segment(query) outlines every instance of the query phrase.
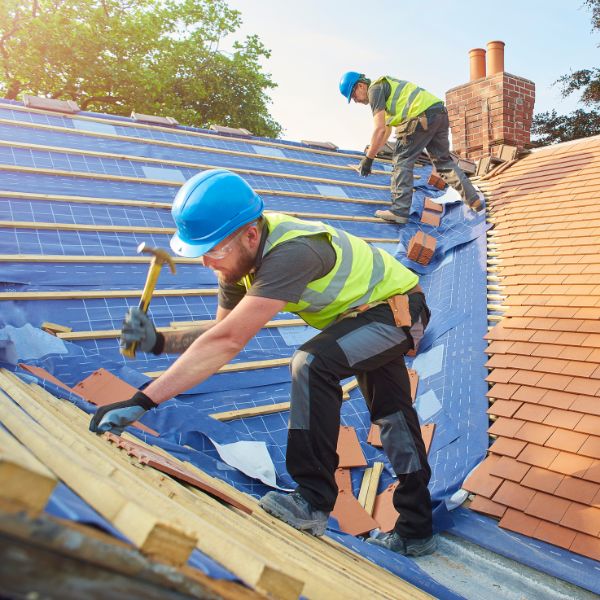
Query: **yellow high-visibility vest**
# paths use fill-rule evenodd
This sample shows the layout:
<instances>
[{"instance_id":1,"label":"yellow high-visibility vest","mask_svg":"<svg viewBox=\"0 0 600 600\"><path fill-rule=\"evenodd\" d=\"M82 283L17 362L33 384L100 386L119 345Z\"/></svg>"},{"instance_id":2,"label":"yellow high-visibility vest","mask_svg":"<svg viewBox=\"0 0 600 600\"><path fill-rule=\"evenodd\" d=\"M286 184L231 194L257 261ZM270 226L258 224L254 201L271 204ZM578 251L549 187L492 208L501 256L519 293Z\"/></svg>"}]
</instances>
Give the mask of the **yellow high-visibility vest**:
<instances>
[{"instance_id":1,"label":"yellow high-visibility vest","mask_svg":"<svg viewBox=\"0 0 600 600\"><path fill-rule=\"evenodd\" d=\"M298 302L286 304L284 311L295 313L311 326L322 329L331 323L340 315L349 309L368 303L384 300L397 294L405 293L418 283L418 276L404 266L388 253L370 245L362 239L317 221L307 221L277 213L264 214L268 233L263 253L263 257L281 243L303 236L326 235L335 251L336 257L335 265L328 274L309 283ZM241 281L248 290L253 280L253 276L246 276Z\"/></svg>"},{"instance_id":2,"label":"yellow high-visibility vest","mask_svg":"<svg viewBox=\"0 0 600 600\"><path fill-rule=\"evenodd\" d=\"M386 101L386 125L391 126L395 126L409 119L416 117L433 105L443 101L415 84L410 82L393 78L389 76L382 76L372 84L379 83L385 80L390 84L391 90L390 94Z\"/></svg>"}]
</instances>

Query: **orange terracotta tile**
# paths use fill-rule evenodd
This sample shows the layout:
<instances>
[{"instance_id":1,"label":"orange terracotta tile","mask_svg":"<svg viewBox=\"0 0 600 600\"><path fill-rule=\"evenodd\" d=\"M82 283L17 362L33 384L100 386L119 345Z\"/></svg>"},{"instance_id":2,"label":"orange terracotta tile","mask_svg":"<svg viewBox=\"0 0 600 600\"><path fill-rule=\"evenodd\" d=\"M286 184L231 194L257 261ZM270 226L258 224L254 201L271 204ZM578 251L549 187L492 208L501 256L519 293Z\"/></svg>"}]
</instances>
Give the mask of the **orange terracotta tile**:
<instances>
[{"instance_id":1,"label":"orange terracotta tile","mask_svg":"<svg viewBox=\"0 0 600 600\"><path fill-rule=\"evenodd\" d=\"M558 332L546 331L536 331L530 338L531 342L548 344L552 344L556 343L558 339L562 334Z\"/></svg>"},{"instance_id":2,"label":"orange terracotta tile","mask_svg":"<svg viewBox=\"0 0 600 600\"><path fill-rule=\"evenodd\" d=\"M577 431L584 433L593 434L598 434L600 431L600 416L590 415L580 415L580 420L572 427ZM580 413L574 413L576 415Z\"/></svg>"},{"instance_id":3,"label":"orange terracotta tile","mask_svg":"<svg viewBox=\"0 0 600 600\"><path fill-rule=\"evenodd\" d=\"M573 477L565 476L554 491L555 495L575 501L584 504L592 504L592 502L596 496L600 491L600 485L596 483L587 481Z\"/></svg>"},{"instance_id":4,"label":"orange terracotta tile","mask_svg":"<svg viewBox=\"0 0 600 600\"><path fill-rule=\"evenodd\" d=\"M596 379L600 379L600 366L598 366L591 375L592 378Z\"/></svg>"},{"instance_id":5,"label":"orange terracotta tile","mask_svg":"<svg viewBox=\"0 0 600 600\"><path fill-rule=\"evenodd\" d=\"M572 410L579 412L593 415L600 416L600 403L596 397L578 394L574 399L571 404L569 408Z\"/></svg>"},{"instance_id":6,"label":"orange terracotta tile","mask_svg":"<svg viewBox=\"0 0 600 600\"><path fill-rule=\"evenodd\" d=\"M549 390L540 398L539 403L548 406L563 409L567 409L571 407L578 396L571 393L554 390Z\"/></svg>"},{"instance_id":7,"label":"orange terracotta tile","mask_svg":"<svg viewBox=\"0 0 600 600\"><path fill-rule=\"evenodd\" d=\"M519 355L506 355L511 358L511 362L509 366L513 368L528 371L533 370L537 364L540 360L539 357Z\"/></svg>"},{"instance_id":8,"label":"orange terracotta tile","mask_svg":"<svg viewBox=\"0 0 600 600\"><path fill-rule=\"evenodd\" d=\"M542 377L543 373L532 371L522 370L518 370L511 378L509 381L513 384L535 386Z\"/></svg>"},{"instance_id":9,"label":"orange terracotta tile","mask_svg":"<svg viewBox=\"0 0 600 600\"><path fill-rule=\"evenodd\" d=\"M538 387L546 388L552 390L564 391L571 382L573 378L557 374L545 374L538 383Z\"/></svg>"},{"instance_id":10,"label":"orange terracotta tile","mask_svg":"<svg viewBox=\"0 0 600 600\"><path fill-rule=\"evenodd\" d=\"M521 484L536 490L553 494L564 479L563 475L538 467L531 467L522 480Z\"/></svg>"},{"instance_id":11,"label":"orange terracotta tile","mask_svg":"<svg viewBox=\"0 0 600 600\"><path fill-rule=\"evenodd\" d=\"M493 517L500 518L503 516L507 509L506 507L490 500L482 496L475 496L469 506L470 509Z\"/></svg>"},{"instance_id":12,"label":"orange terracotta tile","mask_svg":"<svg viewBox=\"0 0 600 600\"><path fill-rule=\"evenodd\" d=\"M534 444L528 444L518 456L518 460L534 466L545 468L549 468L552 463L556 460L559 455L559 451Z\"/></svg>"},{"instance_id":13,"label":"orange terracotta tile","mask_svg":"<svg viewBox=\"0 0 600 600\"><path fill-rule=\"evenodd\" d=\"M354 427L341 426L338 439L337 447L337 451L339 458L338 468L344 468L366 466L367 463L359 443Z\"/></svg>"},{"instance_id":14,"label":"orange terracotta tile","mask_svg":"<svg viewBox=\"0 0 600 600\"><path fill-rule=\"evenodd\" d=\"M391 531L394 527L398 517L398 514L393 505L393 494L397 483L392 483L381 493L377 495L374 505L373 517L378 524L381 531L386 532Z\"/></svg>"},{"instance_id":15,"label":"orange terracotta tile","mask_svg":"<svg viewBox=\"0 0 600 600\"><path fill-rule=\"evenodd\" d=\"M588 335L572 332L566 333L561 333L555 341L556 344L563 346L581 346L586 342ZM585 344L587 346L594 346L594 344Z\"/></svg>"},{"instance_id":16,"label":"orange terracotta tile","mask_svg":"<svg viewBox=\"0 0 600 600\"><path fill-rule=\"evenodd\" d=\"M34 375L35 376L40 379L48 381L68 391L73 392L73 390L53 375L43 368L23 363L18 363L18 366Z\"/></svg>"},{"instance_id":17,"label":"orange terracotta tile","mask_svg":"<svg viewBox=\"0 0 600 600\"><path fill-rule=\"evenodd\" d=\"M352 494L351 470L346 468L338 468L335 472L335 480L339 490L343 489L348 491Z\"/></svg>"},{"instance_id":18,"label":"orange terracotta tile","mask_svg":"<svg viewBox=\"0 0 600 600\"><path fill-rule=\"evenodd\" d=\"M594 460L590 458L566 452L559 452L551 450L558 453L552 462L546 467L552 470L567 475L589 479L588 472L594 465Z\"/></svg>"},{"instance_id":19,"label":"orange terracotta tile","mask_svg":"<svg viewBox=\"0 0 600 600\"><path fill-rule=\"evenodd\" d=\"M377 521L367 513L350 491L341 489L338 494L332 514L338 521L341 530L345 533L356 536L365 534L378 527Z\"/></svg>"},{"instance_id":20,"label":"orange terracotta tile","mask_svg":"<svg viewBox=\"0 0 600 600\"><path fill-rule=\"evenodd\" d=\"M543 520L555 523L559 523L571 505L570 501L565 499L556 497L552 495L541 492L537 492L525 509L525 513L539 518Z\"/></svg>"},{"instance_id":21,"label":"orange terracotta tile","mask_svg":"<svg viewBox=\"0 0 600 600\"><path fill-rule=\"evenodd\" d=\"M515 342L511 344L510 351L511 353L516 354L528 356L532 355L532 354L537 347L537 344L528 342Z\"/></svg>"},{"instance_id":22,"label":"orange terracotta tile","mask_svg":"<svg viewBox=\"0 0 600 600\"><path fill-rule=\"evenodd\" d=\"M554 432L554 428L537 423L527 422L514 434L515 439L520 439L538 445L543 445L552 434Z\"/></svg>"},{"instance_id":23,"label":"orange terracotta tile","mask_svg":"<svg viewBox=\"0 0 600 600\"><path fill-rule=\"evenodd\" d=\"M499 455L508 456L514 458L520 453L525 446L526 442L505 437L498 437L489 449L490 452Z\"/></svg>"},{"instance_id":24,"label":"orange terracotta tile","mask_svg":"<svg viewBox=\"0 0 600 600\"><path fill-rule=\"evenodd\" d=\"M592 436L590 435L587 439L582 445L579 449L578 453L585 456L591 457L595 459L600 460L600 436Z\"/></svg>"},{"instance_id":25,"label":"orange terracotta tile","mask_svg":"<svg viewBox=\"0 0 600 600\"><path fill-rule=\"evenodd\" d=\"M563 360L551 358L543 358L538 362L536 366L536 370L541 371L547 373L551 373L560 374L565 367L565 363Z\"/></svg>"},{"instance_id":26,"label":"orange terracotta tile","mask_svg":"<svg viewBox=\"0 0 600 600\"><path fill-rule=\"evenodd\" d=\"M588 378L574 377L570 383L564 388L564 391L591 396L596 395L600 390L600 380L597 380Z\"/></svg>"},{"instance_id":27,"label":"orange terracotta tile","mask_svg":"<svg viewBox=\"0 0 600 600\"><path fill-rule=\"evenodd\" d=\"M592 460L593 462L585 472L583 476L584 479L597 483L600 483L600 461L586 458L588 457L579 457L583 459Z\"/></svg>"},{"instance_id":28,"label":"orange terracotta tile","mask_svg":"<svg viewBox=\"0 0 600 600\"><path fill-rule=\"evenodd\" d=\"M597 366L592 363L581 362L573 361L569 361L565 366L561 374L577 377L590 377L594 371Z\"/></svg>"},{"instance_id":29,"label":"orange terracotta tile","mask_svg":"<svg viewBox=\"0 0 600 600\"><path fill-rule=\"evenodd\" d=\"M532 403L538 403L544 396L548 392L545 389L522 385L513 395L512 398L514 400L527 402Z\"/></svg>"},{"instance_id":30,"label":"orange terracotta tile","mask_svg":"<svg viewBox=\"0 0 600 600\"><path fill-rule=\"evenodd\" d=\"M486 353L491 354L502 354L506 353L510 349L514 342L506 341L493 341L486 350Z\"/></svg>"},{"instance_id":31,"label":"orange terracotta tile","mask_svg":"<svg viewBox=\"0 0 600 600\"><path fill-rule=\"evenodd\" d=\"M490 498L502 483L501 479L490 475L490 469L496 464L500 457L494 455L490 455L467 477L462 486L462 488L472 493L481 495Z\"/></svg>"},{"instance_id":32,"label":"orange terracotta tile","mask_svg":"<svg viewBox=\"0 0 600 600\"><path fill-rule=\"evenodd\" d=\"M600 538L595 537L580 533L577 533L573 542L570 547L570 550L575 553L583 555L593 559L593 560L600 561Z\"/></svg>"},{"instance_id":33,"label":"orange terracotta tile","mask_svg":"<svg viewBox=\"0 0 600 600\"><path fill-rule=\"evenodd\" d=\"M509 457L502 456L498 462L490 468L490 474L498 477L516 482L520 482L531 467L525 463L519 462Z\"/></svg>"},{"instance_id":34,"label":"orange terracotta tile","mask_svg":"<svg viewBox=\"0 0 600 600\"><path fill-rule=\"evenodd\" d=\"M511 379L518 371L514 369L510 369L496 368L484 379L490 383L508 383Z\"/></svg>"},{"instance_id":35,"label":"orange terracotta tile","mask_svg":"<svg viewBox=\"0 0 600 600\"><path fill-rule=\"evenodd\" d=\"M587 506L577 503L571 503L570 507L566 511L560 522L563 525L570 528L596 537L600 535L600 508Z\"/></svg>"},{"instance_id":36,"label":"orange terracotta tile","mask_svg":"<svg viewBox=\"0 0 600 600\"><path fill-rule=\"evenodd\" d=\"M565 549L569 549L576 536L576 532L559 525L545 521L541 521L533 535L535 538Z\"/></svg>"},{"instance_id":37,"label":"orange terracotta tile","mask_svg":"<svg viewBox=\"0 0 600 600\"><path fill-rule=\"evenodd\" d=\"M517 510L509 509L505 513L499 523L500 527L531 537L535 532L540 523L540 520L534 517L525 514Z\"/></svg>"},{"instance_id":38,"label":"orange terracotta tile","mask_svg":"<svg viewBox=\"0 0 600 600\"><path fill-rule=\"evenodd\" d=\"M535 404L524 403L521 407L515 414L515 418L534 422L541 423L551 410L551 408Z\"/></svg>"},{"instance_id":39,"label":"orange terracotta tile","mask_svg":"<svg viewBox=\"0 0 600 600\"><path fill-rule=\"evenodd\" d=\"M522 403L513 401L505 400L495 400L488 409L487 413L495 416L512 417L515 413L522 405Z\"/></svg>"},{"instance_id":40,"label":"orange terracotta tile","mask_svg":"<svg viewBox=\"0 0 600 600\"><path fill-rule=\"evenodd\" d=\"M553 434L549 437L545 443L546 446L569 452L577 453L588 437L587 434L579 433L564 429L556 429Z\"/></svg>"},{"instance_id":41,"label":"orange terracotta tile","mask_svg":"<svg viewBox=\"0 0 600 600\"><path fill-rule=\"evenodd\" d=\"M591 348L579 347L566 347L561 350L559 354L559 358L578 361L584 361L590 356L591 352Z\"/></svg>"},{"instance_id":42,"label":"orange terracotta tile","mask_svg":"<svg viewBox=\"0 0 600 600\"><path fill-rule=\"evenodd\" d=\"M487 393L486 395L491 398L500 399L504 399L508 400L512 398L512 396L517 390L519 386L518 385L504 384L500 383L494 385Z\"/></svg>"},{"instance_id":43,"label":"orange terracotta tile","mask_svg":"<svg viewBox=\"0 0 600 600\"><path fill-rule=\"evenodd\" d=\"M523 511L529 504L537 492L506 479L500 486L491 498L495 502L502 504L515 509Z\"/></svg>"},{"instance_id":44,"label":"orange terracotta tile","mask_svg":"<svg viewBox=\"0 0 600 600\"><path fill-rule=\"evenodd\" d=\"M526 422L519 420L499 417L488 430L491 435L502 436L511 438L522 426Z\"/></svg>"},{"instance_id":45,"label":"orange terracotta tile","mask_svg":"<svg viewBox=\"0 0 600 600\"><path fill-rule=\"evenodd\" d=\"M557 356L558 350L561 346L557 344L545 343L547 344L538 344L532 352L532 356L540 358L545 357L550 358L554 358Z\"/></svg>"},{"instance_id":46,"label":"orange terracotta tile","mask_svg":"<svg viewBox=\"0 0 600 600\"><path fill-rule=\"evenodd\" d=\"M549 426L560 427L571 430L581 421L582 415L576 412L558 409L555 408L550 411L543 421L543 423L549 425ZM600 426L600 418L599 420L599 428Z\"/></svg>"},{"instance_id":47,"label":"orange terracotta tile","mask_svg":"<svg viewBox=\"0 0 600 600\"><path fill-rule=\"evenodd\" d=\"M513 359L513 355L497 354L493 354L485 364L486 368L490 369L503 368L509 367Z\"/></svg>"}]
</instances>

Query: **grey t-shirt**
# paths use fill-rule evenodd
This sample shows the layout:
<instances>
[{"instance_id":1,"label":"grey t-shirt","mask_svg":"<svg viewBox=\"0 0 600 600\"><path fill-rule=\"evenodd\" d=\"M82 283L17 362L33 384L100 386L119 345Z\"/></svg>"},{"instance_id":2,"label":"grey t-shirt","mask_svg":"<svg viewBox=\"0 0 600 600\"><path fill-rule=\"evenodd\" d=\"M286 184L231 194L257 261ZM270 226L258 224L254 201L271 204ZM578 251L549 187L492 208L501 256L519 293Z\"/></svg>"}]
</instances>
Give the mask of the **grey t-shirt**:
<instances>
[{"instance_id":1,"label":"grey t-shirt","mask_svg":"<svg viewBox=\"0 0 600 600\"><path fill-rule=\"evenodd\" d=\"M242 283L230 284L219 283L218 300L219 306L228 310L233 309L246 294L254 296L294 303L298 301L309 283L326 275L335 265L336 258L335 251L324 234L296 238L278 245L265 256L258 260L255 267L254 280L248 292Z\"/></svg>"},{"instance_id":2,"label":"grey t-shirt","mask_svg":"<svg viewBox=\"0 0 600 600\"><path fill-rule=\"evenodd\" d=\"M371 107L373 115L384 109L385 111L386 101L391 92L391 86L387 80L383 80L383 81L370 85L368 89L368 95L369 103Z\"/></svg>"}]
</instances>

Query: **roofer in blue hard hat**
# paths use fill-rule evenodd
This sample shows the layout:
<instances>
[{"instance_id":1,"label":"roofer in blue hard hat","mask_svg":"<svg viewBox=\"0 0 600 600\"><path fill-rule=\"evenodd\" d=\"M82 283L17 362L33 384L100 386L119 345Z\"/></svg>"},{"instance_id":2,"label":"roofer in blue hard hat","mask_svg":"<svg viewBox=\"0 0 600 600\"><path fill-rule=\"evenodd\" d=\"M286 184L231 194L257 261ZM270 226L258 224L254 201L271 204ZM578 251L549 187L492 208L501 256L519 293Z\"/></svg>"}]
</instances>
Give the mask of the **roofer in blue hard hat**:
<instances>
[{"instance_id":1,"label":"roofer in blue hard hat","mask_svg":"<svg viewBox=\"0 0 600 600\"><path fill-rule=\"evenodd\" d=\"M316 535L323 535L338 493L335 476L342 395L340 381L355 374L367 403L372 421L380 426L382 444L399 478L393 501L399 514L394 530L370 541L405 555L420 555L434 552L437 543L432 530L431 498L428 489L430 470L416 412L412 404L410 383L403 355L416 349L430 317L417 276L387 253L343 231L317 221L305 221L282 214L263 212L263 201L241 177L222 168L195 175L180 188L171 210L178 230L170 241L172 249L181 256L196 257L218 274L218 305L215 322L194 329L158 333L148 315L134 307L126 314L121 337L122 344L136 342L141 350L153 353L181 353L180 357L158 378L129 400L99 408L89 424L92 432L121 431L147 411L206 380L234 358L279 311L293 312L321 332L299 347L291 359L291 402L286 460L287 470L298 485L292 495L270 491L259 501L263 509L295 527Z\"/></svg>"},{"instance_id":2,"label":"roofer in blue hard hat","mask_svg":"<svg viewBox=\"0 0 600 600\"><path fill-rule=\"evenodd\" d=\"M349 101L370 105L374 121L373 131L370 143L359 166L361 176L371 175L373 162L378 153L385 145L395 127L396 140L393 155L393 170L391 178L391 206L389 210L377 210L374 215L386 221L403 225L408 222L413 192L413 168L418 157L426 148L437 171L445 182L459 192L464 202L476 212L483 210L483 196L476 190L460 167L451 159L449 143L449 124L447 111L442 100L413 83L388 76L381 76L373 82L362 74L352 70L343 74L339 83L340 92Z\"/></svg>"}]
</instances>

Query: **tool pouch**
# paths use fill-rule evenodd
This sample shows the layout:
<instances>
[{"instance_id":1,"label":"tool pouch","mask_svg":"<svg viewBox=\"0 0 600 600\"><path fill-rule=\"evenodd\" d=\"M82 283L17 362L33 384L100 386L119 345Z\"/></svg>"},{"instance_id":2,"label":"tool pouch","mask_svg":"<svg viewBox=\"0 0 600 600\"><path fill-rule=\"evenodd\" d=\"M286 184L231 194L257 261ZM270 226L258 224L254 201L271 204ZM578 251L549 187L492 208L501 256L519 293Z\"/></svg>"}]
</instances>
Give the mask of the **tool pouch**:
<instances>
[{"instance_id":1,"label":"tool pouch","mask_svg":"<svg viewBox=\"0 0 600 600\"><path fill-rule=\"evenodd\" d=\"M412 322L409 309L409 299L407 294L399 294L388 299L387 301L392 311L394 317L395 323L397 327L411 327Z\"/></svg>"},{"instance_id":2,"label":"tool pouch","mask_svg":"<svg viewBox=\"0 0 600 600\"><path fill-rule=\"evenodd\" d=\"M414 323L410 313L410 294L400 294L387 299L393 314L396 326L403 328L406 334L413 341L413 348L407 352L407 356L416 356L419 345L423 337L431 315L430 311L423 298L422 308Z\"/></svg>"},{"instance_id":3,"label":"tool pouch","mask_svg":"<svg viewBox=\"0 0 600 600\"><path fill-rule=\"evenodd\" d=\"M398 141L401 145L406 145L408 139L413 135L417 128L420 122L420 116L415 118L409 119L399 124L396 128L396 137Z\"/></svg>"}]
</instances>

